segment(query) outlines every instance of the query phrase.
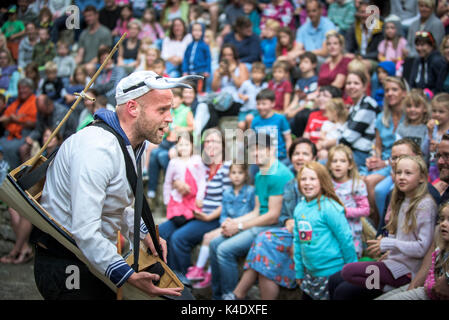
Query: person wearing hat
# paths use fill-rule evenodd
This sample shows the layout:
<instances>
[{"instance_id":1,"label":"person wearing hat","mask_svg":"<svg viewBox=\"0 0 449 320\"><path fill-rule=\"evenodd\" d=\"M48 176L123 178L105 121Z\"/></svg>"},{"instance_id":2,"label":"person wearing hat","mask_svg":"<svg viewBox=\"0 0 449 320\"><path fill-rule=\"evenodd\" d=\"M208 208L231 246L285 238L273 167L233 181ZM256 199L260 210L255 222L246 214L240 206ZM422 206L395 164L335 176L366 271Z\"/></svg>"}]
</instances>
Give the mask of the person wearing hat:
<instances>
[{"instance_id":1,"label":"person wearing hat","mask_svg":"<svg viewBox=\"0 0 449 320\"><path fill-rule=\"evenodd\" d=\"M418 53L418 57L414 58L412 64L408 82L412 88L428 89L434 92L437 87L437 82L440 72L444 69L446 64L437 47L435 39L430 31L417 31L415 37L415 46Z\"/></svg>"},{"instance_id":2,"label":"person wearing hat","mask_svg":"<svg viewBox=\"0 0 449 320\"><path fill-rule=\"evenodd\" d=\"M21 39L25 34L25 28L24 24L21 20L17 20L17 9L16 5L13 5L8 8L7 14L8 12L8 19L1 28L1 32L6 36L8 49L10 50L13 58L17 61L18 55L18 51L19 43Z\"/></svg>"},{"instance_id":3,"label":"person wearing hat","mask_svg":"<svg viewBox=\"0 0 449 320\"><path fill-rule=\"evenodd\" d=\"M148 141L159 145L172 120L171 111L173 95L170 88L189 86L180 82L183 78L177 79L163 78L151 71L137 71L124 78L118 83L115 96L117 103L116 112L100 109L95 115L95 119L106 124L113 133L96 124L86 127L68 138L62 145L48 169L40 203L72 236L78 247L93 267L106 276L119 288L126 282L153 296L166 295L181 296L181 288L160 288L154 285L152 281L157 281L160 276L146 272L135 272L117 252L115 243L118 230L128 240L132 249L134 242L134 194L128 181L125 158L131 157L133 167L141 177L142 156ZM45 299L115 299L115 293L105 284L93 275L75 255L49 236L41 232L33 238L36 245L35 278L38 289ZM165 240L159 237L160 249L155 246L145 224L139 218L137 228L140 224L140 237L155 256L161 254L166 262L167 248ZM81 276L78 290L68 290L65 285L67 276L65 270L68 265L78 266ZM126 151L120 146L119 137L126 146Z\"/></svg>"}]
</instances>

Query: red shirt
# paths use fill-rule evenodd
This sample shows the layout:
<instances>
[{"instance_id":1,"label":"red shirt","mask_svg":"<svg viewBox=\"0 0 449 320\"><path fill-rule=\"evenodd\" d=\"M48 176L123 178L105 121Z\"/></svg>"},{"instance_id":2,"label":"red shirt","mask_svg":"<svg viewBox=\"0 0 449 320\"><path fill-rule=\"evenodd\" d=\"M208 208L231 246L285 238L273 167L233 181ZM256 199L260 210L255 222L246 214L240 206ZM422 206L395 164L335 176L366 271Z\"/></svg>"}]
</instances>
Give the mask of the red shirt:
<instances>
[{"instance_id":1,"label":"red shirt","mask_svg":"<svg viewBox=\"0 0 449 320\"><path fill-rule=\"evenodd\" d=\"M347 57L343 57L341 61L336 65L334 69L330 70L330 64L328 63L323 63L319 71L318 78L318 85L321 86L327 85L331 85L332 83L336 78L338 74L342 74L346 76L348 71L348 66L349 62L353 59L351 59Z\"/></svg>"},{"instance_id":2,"label":"red shirt","mask_svg":"<svg viewBox=\"0 0 449 320\"><path fill-rule=\"evenodd\" d=\"M280 111L283 112L284 110L284 95L287 93L292 93L292 86L290 82L291 81L285 80L279 83L274 82L274 80L270 80L268 84L268 89L273 90L275 94L275 103L274 110Z\"/></svg>"},{"instance_id":3,"label":"red shirt","mask_svg":"<svg viewBox=\"0 0 449 320\"><path fill-rule=\"evenodd\" d=\"M323 125L324 121L329 120L324 115L324 110L313 111L309 116L308 121L304 132L308 132L310 135L310 140L315 144L317 143L320 137L320 133L322 125Z\"/></svg>"}]
</instances>

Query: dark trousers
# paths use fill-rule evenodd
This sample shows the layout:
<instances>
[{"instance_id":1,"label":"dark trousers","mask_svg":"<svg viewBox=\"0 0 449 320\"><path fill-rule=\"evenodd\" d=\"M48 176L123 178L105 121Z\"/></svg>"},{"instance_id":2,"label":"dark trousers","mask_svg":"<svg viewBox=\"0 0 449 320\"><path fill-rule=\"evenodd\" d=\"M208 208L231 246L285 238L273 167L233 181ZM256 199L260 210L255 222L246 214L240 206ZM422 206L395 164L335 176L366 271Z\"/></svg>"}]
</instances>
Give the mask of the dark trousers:
<instances>
[{"instance_id":1,"label":"dark trousers","mask_svg":"<svg viewBox=\"0 0 449 320\"><path fill-rule=\"evenodd\" d=\"M374 299L383 294L383 291L374 289L370 290L365 287L355 285L348 282L344 280L341 274L341 271L340 271L329 277L328 286L329 292L329 296L330 300L370 300Z\"/></svg>"},{"instance_id":2,"label":"dark trousers","mask_svg":"<svg viewBox=\"0 0 449 320\"><path fill-rule=\"evenodd\" d=\"M105 284L91 273L85 264L78 259L70 251L62 252L56 254L36 245L34 272L36 284L39 291L45 300L111 300L116 299L116 294ZM73 272L77 267L79 271L79 289L69 288L76 282L71 280L78 272Z\"/></svg>"}]
</instances>

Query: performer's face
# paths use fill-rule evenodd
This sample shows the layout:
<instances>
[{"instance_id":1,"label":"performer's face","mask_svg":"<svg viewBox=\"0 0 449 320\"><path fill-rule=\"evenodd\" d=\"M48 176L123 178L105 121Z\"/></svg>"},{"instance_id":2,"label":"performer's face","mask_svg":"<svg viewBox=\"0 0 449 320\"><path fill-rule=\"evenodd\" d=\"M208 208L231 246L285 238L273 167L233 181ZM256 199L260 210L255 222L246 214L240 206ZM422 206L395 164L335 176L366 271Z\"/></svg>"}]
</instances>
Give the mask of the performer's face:
<instances>
[{"instance_id":1,"label":"performer's face","mask_svg":"<svg viewBox=\"0 0 449 320\"><path fill-rule=\"evenodd\" d=\"M161 143L164 135L168 130L168 125L172 122L171 111L173 100L173 95L170 89L164 90L153 90L138 99L139 109L140 109L135 126L136 136L145 140L145 139L155 144Z\"/></svg>"}]
</instances>

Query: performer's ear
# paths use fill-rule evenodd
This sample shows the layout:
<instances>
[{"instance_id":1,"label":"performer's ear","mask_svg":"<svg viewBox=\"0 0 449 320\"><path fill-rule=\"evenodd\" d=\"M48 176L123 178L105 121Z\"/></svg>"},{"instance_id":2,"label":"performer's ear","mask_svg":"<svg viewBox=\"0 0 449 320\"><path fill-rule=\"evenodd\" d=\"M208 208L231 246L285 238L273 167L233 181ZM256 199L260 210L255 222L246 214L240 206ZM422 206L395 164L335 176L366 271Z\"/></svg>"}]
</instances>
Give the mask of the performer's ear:
<instances>
[{"instance_id":1,"label":"performer's ear","mask_svg":"<svg viewBox=\"0 0 449 320\"><path fill-rule=\"evenodd\" d=\"M126 109L127 113L128 113L133 117L137 117L138 115L138 108L139 104L134 100L129 100L126 104Z\"/></svg>"}]
</instances>

